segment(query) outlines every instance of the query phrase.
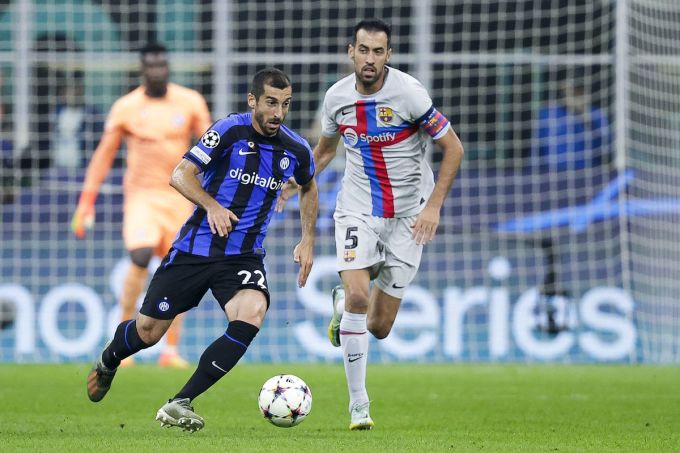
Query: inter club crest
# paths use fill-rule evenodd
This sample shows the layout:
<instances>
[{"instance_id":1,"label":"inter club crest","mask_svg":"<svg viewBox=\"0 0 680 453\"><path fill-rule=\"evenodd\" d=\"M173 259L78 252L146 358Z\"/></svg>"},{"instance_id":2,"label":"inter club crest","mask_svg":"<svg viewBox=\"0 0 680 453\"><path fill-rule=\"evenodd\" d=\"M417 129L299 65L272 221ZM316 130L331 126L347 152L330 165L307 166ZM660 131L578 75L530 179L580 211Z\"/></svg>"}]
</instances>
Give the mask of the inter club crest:
<instances>
[{"instance_id":1,"label":"inter club crest","mask_svg":"<svg viewBox=\"0 0 680 453\"><path fill-rule=\"evenodd\" d=\"M290 163L290 159L288 157L284 157L279 161L279 165L281 169L281 170L285 170L289 167Z\"/></svg>"},{"instance_id":2,"label":"inter club crest","mask_svg":"<svg viewBox=\"0 0 680 453\"><path fill-rule=\"evenodd\" d=\"M391 108L389 107L379 107L378 110L378 116L381 121L385 123L389 123L393 118L393 112Z\"/></svg>"}]
</instances>

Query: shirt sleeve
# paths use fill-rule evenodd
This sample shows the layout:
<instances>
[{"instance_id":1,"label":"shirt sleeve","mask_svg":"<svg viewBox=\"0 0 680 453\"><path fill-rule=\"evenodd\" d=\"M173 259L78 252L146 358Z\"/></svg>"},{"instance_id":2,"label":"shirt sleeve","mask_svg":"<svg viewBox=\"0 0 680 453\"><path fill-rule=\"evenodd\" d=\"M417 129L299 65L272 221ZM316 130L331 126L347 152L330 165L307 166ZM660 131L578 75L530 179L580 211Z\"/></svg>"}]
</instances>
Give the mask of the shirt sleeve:
<instances>
[{"instance_id":1,"label":"shirt sleeve","mask_svg":"<svg viewBox=\"0 0 680 453\"><path fill-rule=\"evenodd\" d=\"M83 188L84 191L98 192L102 184L110 170L123 138L125 131L125 126L126 110L119 99L113 105L107 117L104 128L104 133L92 156L87 168Z\"/></svg>"},{"instance_id":2,"label":"shirt sleeve","mask_svg":"<svg viewBox=\"0 0 680 453\"><path fill-rule=\"evenodd\" d=\"M436 109L427 91L419 81L413 79L410 88L404 91L406 97L407 109L413 122L417 124L435 140L441 138L448 130L450 124L447 118Z\"/></svg>"},{"instance_id":3,"label":"shirt sleeve","mask_svg":"<svg viewBox=\"0 0 680 453\"><path fill-rule=\"evenodd\" d=\"M449 120L432 105L425 114L420 118L417 121L421 128L432 137L435 141L445 135L450 125Z\"/></svg>"},{"instance_id":4,"label":"shirt sleeve","mask_svg":"<svg viewBox=\"0 0 680 453\"><path fill-rule=\"evenodd\" d=\"M126 110L123 106L122 102L119 100L113 104L107 117L104 126L104 133L112 133L122 137L125 129L124 124L126 116L125 110Z\"/></svg>"},{"instance_id":5,"label":"shirt sleeve","mask_svg":"<svg viewBox=\"0 0 680 453\"><path fill-rule=\"evenodd\" d=\"M185 153L184 158L195 164L201 171L205 171L213 161L220 157L224 150L230 146L229 139L229 132L234 123L229 118L225 118L218 121L211 126L202 136L190 150Z\"/></svg>"},{"instance_id":6,"label":"shirt sleeve","mask_svg":"<svg viewBox=\"0 0 680 453\"><path fill-rule=\"evenodd\" d=\"M321 134L326 137L332 137L336 135L339 131L339 127L334 118L334 114L330 108L330 100L327 92L324 98L323 105L321 113Z\"/></svg>"},{"instance_id":7,"label":"shirt sleeve","mask_svg":"<svg viewBox=\"0 0 680 453\"><path fill-rule=\"evenodd\" d=\"M312 150L306 142L304 144L304 151L298 155L298 162L293 174L296 182L301 185L309 183L314 176L315 172L315 167Z\"/></svg>"}]
</instances>

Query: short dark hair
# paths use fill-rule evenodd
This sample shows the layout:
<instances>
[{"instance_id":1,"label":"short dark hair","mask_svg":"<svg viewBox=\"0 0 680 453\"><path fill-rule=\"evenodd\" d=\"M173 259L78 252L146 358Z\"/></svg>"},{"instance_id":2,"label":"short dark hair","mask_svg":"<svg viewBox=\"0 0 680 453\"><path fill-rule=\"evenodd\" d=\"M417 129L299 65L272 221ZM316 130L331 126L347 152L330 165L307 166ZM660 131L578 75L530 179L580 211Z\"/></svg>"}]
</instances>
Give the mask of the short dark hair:
<instances>
[{"instance_id":1,"label":"short dark hair","mask_svg":"<svg viewBox=\"0 0 680 453\"><path fill-rule=\"evenodd\" d=\"M280 89L284 89L291 86L291 82L286 73L279 69L273 67L269 67L259 71L253 76L250 92L257 100L264 92L264 86L268 85L274 88Z\"/></svg>"},{"instance_id":2,"label":"short dark hair","mask_svg":"<svg viewBox=\"0 0 680 453\"><path fill-rule=\"evenodd\" d=\"M155 42L150 42L141 47L139 51L140 55L140 59L144 59L146 55L151 54L156 54L167 53L167 48L162 44Z\"/></svg>"},{"instance_id":3,"label":"short dark hair","mask_svg":"<svg viewBox=\"0 0 680 453\"><path fill-rule=\"evenodd\" d=\"M390 48L391 38L391 26L387 23L381 20L382 19L373 18L371 19L365 19L361 21L354 27L353 40L353 45L356 45L357 39L357 35L358 31L363 29L368 32L384 32L387 36L387 45L388 49Z\"/></svg>"}]
</instances>

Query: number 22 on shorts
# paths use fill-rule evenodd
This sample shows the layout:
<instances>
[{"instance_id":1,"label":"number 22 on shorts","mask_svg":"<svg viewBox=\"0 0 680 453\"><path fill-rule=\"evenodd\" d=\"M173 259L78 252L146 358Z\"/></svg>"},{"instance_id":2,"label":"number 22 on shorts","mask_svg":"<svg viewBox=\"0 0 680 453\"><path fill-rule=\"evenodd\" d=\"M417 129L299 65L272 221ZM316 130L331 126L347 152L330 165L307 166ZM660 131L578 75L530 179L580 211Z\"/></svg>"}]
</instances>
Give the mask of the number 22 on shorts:
<instances>
[{"instance_id":1,"label":"number 22 on shorts","mask_svg":"<svg viewBox=\"0 0 680 453\"><path fill-rule=\"evenodd\" d=\"M236 274L240 276L244 276L242 283L244 285L249 285L255 284L264 289L266 289L266 285L264 284L265 280L265 276L260 270L256 270L252 273L247 270L241 270ZM253 274L259 275L259 278L257 282L251 281Z\"/></svg>"}]
</instances>

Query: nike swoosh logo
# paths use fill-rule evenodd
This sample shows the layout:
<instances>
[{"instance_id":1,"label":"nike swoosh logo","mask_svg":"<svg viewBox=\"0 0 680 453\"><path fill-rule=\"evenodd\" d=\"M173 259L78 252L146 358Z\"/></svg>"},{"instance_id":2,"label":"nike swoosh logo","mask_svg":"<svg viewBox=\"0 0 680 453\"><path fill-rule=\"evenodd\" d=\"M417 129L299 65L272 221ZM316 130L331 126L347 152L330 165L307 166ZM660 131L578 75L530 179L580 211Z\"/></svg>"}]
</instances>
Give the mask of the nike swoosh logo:
<instances>
[{"instance_id":1,"label":"nike swoosh logo","mask_svg":"<svg viewBox=\"0 0 680 453\"><path fill-rule=\"evenodd\" d=\"M352 112L352 108L348 108L346 112L345 110L347 109L344 108L340 110L342 115L347 115L351 113Z\"/></svg>"},{"instance_id":2,"label":"nike swoosh logo","mask_svg":"<svg viewBox=\"0 0 680 453\"><path fill-rule=\"evenodd\" d=\"M392 288L399 289L401 289L405 287L406 286L400 286L395 283L393 283L392 286Z\"/></svg>"},{"instance_id":3,"label":"nike swoosh logo","mask_svg":"<svg viewBox=\"0 0 680 453\"><path fill-rule=\"evenodd\" d=\"M359 356L361 357L349 358L348 357L348 362L350 362L351 363L356 361L362 358L364 356Z\"/></svg>"},{"instance_id":4,"label":"nike swoosh logo","mask_svg":"<svg viewBox=\"0 0 680 453\"><path fill-rule=\"evenodd\" d=\"M212 365L216 368L225 373L227 373L227 371L223 369L219 366L216 363L216 361L212 361Z\"/></svg>"},{"instance_id":5,"label":"nike swoosh logo","mask_svg":"<svg viewBox=\"0 0 680 453\"><path fill-rule=\"evenodd\" d=\"M255 151L251 151L239 150L239 155L243 156L251 154L255 154L257 152Z\"/></svg>"}]
</instances>

